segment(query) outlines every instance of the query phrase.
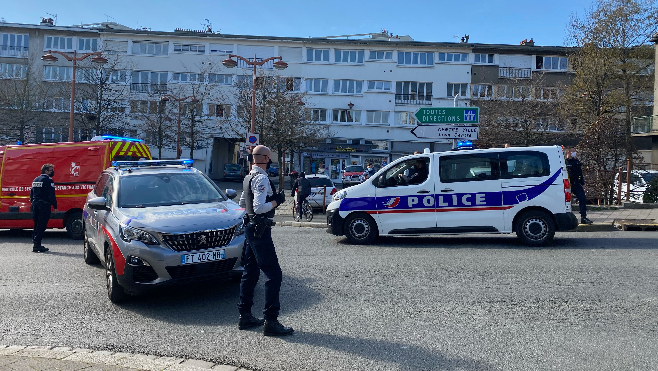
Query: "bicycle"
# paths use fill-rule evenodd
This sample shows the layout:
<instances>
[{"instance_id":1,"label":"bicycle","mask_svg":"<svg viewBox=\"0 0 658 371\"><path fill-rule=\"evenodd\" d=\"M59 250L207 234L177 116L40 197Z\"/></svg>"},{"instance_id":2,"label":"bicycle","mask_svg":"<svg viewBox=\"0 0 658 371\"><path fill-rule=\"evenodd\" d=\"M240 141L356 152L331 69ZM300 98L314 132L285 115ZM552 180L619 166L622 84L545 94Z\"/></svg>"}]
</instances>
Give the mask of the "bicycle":
<instances>
[{"instance_id":1,"label":"bicycle","mask_svg":"<svg viewBox=\"0 0 658 371\"><path fill-rule=\"evenodd\" d=\"M306 220L307 222L311 222L313 218L313 209L307 199L305 199L302 203L302 210L303 216ZM294 200L292 208L292 214L295 221L301 221L301 217L298 213L297 200Z\"/></svg>"}]
</instances>

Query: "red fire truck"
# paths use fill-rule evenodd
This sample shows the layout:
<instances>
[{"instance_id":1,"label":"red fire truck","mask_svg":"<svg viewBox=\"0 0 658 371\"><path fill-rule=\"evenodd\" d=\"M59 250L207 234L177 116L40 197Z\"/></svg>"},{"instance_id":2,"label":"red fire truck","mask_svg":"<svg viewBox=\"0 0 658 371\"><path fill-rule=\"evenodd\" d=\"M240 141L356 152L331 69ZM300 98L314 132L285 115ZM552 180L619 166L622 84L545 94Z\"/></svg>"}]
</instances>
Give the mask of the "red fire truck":
<instances>
[{"instance_id":1,"label":"red fire truck","mask_svg":"<svg viewBox=\"0 0 658 371\"><path fill-rule=\"evenodd\" d=\"M94 186L100 173L111 165L112 160L130 160L151 159L150 151L147 145L138 139L109 136L97 136L90 141L0 146L0 229L30 229L34 227L29 199L32 181L39 175L41 166L46 163L52 163L55 167L56 172L53 178L56 188L58 211L52 213L47 228L65 228L70 238L81 239L83 234L82 210L88 193Z\"/></svg>"}]
</instances>

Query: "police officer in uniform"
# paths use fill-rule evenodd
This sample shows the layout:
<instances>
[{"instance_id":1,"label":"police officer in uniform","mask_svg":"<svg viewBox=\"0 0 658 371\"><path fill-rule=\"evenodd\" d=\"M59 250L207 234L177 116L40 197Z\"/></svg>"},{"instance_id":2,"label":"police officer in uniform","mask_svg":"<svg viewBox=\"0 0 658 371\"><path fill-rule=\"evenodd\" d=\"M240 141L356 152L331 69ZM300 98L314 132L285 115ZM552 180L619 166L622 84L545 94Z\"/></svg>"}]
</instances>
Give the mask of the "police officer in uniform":
<instances>
[{"instance_id":1,"label":"police officer in uniform","mask_svg":"<svg viewBox=\"0 0 658 371\"><path fill-rule=\"evenodd\" d=\"M576 157L576 149L570 146L567 150L565 164L566 162L567 171L571 185L571 192L577 197L579 204L579 209L581 216L581 224L592 224L593 222L587 218L587 211L586 207L587 203L586 195L583 186L585 185L581 162Z\"/></svg>"},{"instance_id":2,"label":"police officer in uniform","mask_svg":"<svg viewBox=\"0 0 658 371\"><path fill-rule=\"evenodd\" d=\"M55 185L52 179L54 175L54 165L48 163L41 166L41 175L33 180L30 196L30 200L32 207L34 225L33 236L33 252L37 253L49 251L49 249L41 245L41 242L49 220L51 211L51 205L57 212L57 202L55 192Z\"/></svg>"},{"instance_id":3,"label":"police officer in uniform","mask_svg":"<svg viewBox=\"0 0 658 371\"><path fill-rule=\"evenodd\" d=\"M243 256L243 273L240 286L240 300L238 307L240 315L238 325L240 330L254 327L263 326L263 335L268 336L281 336L290 335L295 331L290 327L285 327L277 320L280 308L279 295L282 278L282 274L271 235L272 218L274 217L274 208L284 202L285 198L284 192L276 193L267 175L267 168L271 161L269 147L259 145L254 148L252 152L254 166L243 182L243 192L239 202L240 206L245 207L247 223L245 228L246 238L245 250ZM265 297L264 320L254 317L251 312L253 301L254 290L259 278L261 269L267 278L265 285Z\"/></svg>"}]
</instances>

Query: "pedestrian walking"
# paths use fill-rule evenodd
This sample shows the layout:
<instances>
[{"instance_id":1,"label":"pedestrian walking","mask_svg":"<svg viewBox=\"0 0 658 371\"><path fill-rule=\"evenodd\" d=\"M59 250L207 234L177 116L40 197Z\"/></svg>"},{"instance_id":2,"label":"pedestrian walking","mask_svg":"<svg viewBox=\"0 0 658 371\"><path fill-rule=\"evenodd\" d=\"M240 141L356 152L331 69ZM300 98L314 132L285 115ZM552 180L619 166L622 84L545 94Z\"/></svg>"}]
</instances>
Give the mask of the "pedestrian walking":
<instances>
[{"instance_id":1,"label":"pedestrian walking","mask_svg":"<svg viewBox=\"0 0 658 371\"><path fill-rule=\"evenodd\" d=\"M278 320L280 305L279 295L282 278L282 273L271 235L271 226L273 225L274 209L285 201L284 192L276 193L272 184L267 175L267 167L271 162L270 156L271 152L269 148L260 144L252 150L253 160L253 166L251 171L245 178L243 184L243 192L239 202L240 206L246 209L246 224L245 228L246 240L242 263L244 268L240 286L240 297L238 307L240 315L238 323L239 330L262 326L264 336L279 336L290 335L295 331L290 327L285 327ZM255 287L258 282L261 269L266 277L264 319L255 318L251 312Z\"/></svg>"},{"instance_id":2,"label":"pedestrian walking","mask_svg":"<svg viewBox=\"0 0 658 371\"><path fill-rule=\"evenodd\" d=\"M578 200L579 206L579 210L581 217L581 224L592 224L592 221L586 217L587 213L586 207L587 203L586 195L583 187L585 183L583 175L581 162L576 157L577 155L575 147L568 147L566 153L566 166L571 185L571 192Z\"/></svg>"},{"instance_id":3,"label":"pedestrian walking","mask_svg":"<svg viewBox=\"0 0 658 371\"><path fill-rule=\"evenodd\" d=\"M30 200L34 223L33 238L33 252L38 253L49 251L50 250L42 245L42 239L50 217L52 206L57 212L57 202L55 192L55 185L52 178L55 173L54 164L47 163L41 166L41 174L33 180L30 195Z\"/></svg>"}]
</instances>

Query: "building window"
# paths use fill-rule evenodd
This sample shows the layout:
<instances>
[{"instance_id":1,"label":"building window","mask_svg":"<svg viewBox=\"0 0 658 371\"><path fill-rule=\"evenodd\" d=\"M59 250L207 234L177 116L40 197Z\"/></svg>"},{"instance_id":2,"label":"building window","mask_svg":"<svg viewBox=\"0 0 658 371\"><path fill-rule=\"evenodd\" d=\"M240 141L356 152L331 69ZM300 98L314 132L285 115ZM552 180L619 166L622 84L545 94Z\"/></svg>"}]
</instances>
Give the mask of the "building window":
<instances>
[{"instance_id":1,"label":"building window","mask_svg":"<svg viewBox=\"0 0 658 371\"><path fill-rule=\"evenodd\" d=\"M354 64L362 64L364 57L364 50L335 50L335 63Z\"/></svg>"},{"instance_id":2,"label":"building window","mask_svg":"<svg viewBox=\"0 0 658 371\"><path fill-rule=\"evenodd\" d=\"M362 88L363 82L360 80L334 80L334 89L333 94L362 94Z\"/></svg>"},{"instance_id":3,"label":"building window","mask_svg":"<svg viewBox=\"0 0 658 371\"><path fill-rule=\"evenodd\" d=\"M479 64L493 64L494 62L494 54L475 54L475 56L474 63Z\"/></svg>"},{"instance_id":4,"label":"building window","mask_svg":"<svg viewBox=\"0 0 658 371\"><path fill-rule=\"evenodd\" d=\"M307 79L306 82L306 88L307 92L316 93L327 93L328 79Z\"/></svg>"},{"instance_id":5,"label":"building window","mask_svg":"<svg viewBox=\"0 0 658 371\"><path fill-rule=\"evenodd\" d=\"M163 113L166 106L166 102L159 101L137 100L130 100L130 107L131 113L152 114Z\"/></svg>"},{"instance_id":6,"label":"building window","mask_svg":"<svg viewBox=\"0 0 658 371\"><path fill-rule=\"evenodd\" d=\"M392 57L393 53L392 51L370 51L369 56L369 60L378 61L392 61Z\"/></svg>"},{"instance_id":7,"label":"building window","mask_svg":"<svg viewBox=\"0 0 658 371\"><path fill-rule=\"evenodd\" d=\"M204 82L204 75L196 73L175 73L174 72L172 81L178 83L189 83Z\"/></svg>"},{"instance_id":8,"label":"building window","mask_svg":"<svg viewBox=\"0 0 658 371\"><path fill-rule=\"evenodd\" d=\"M474 98L488 98L488 99L492 98L493 94L493 87L492 85L482 84L476 84L472 85L472 93L471 97Z\"/></svg>"},{"instance_id":9,"label":"building window","mask_svg":"<svg viewBox=\"0 0 658 371\"><path fill-rule=\"evenodd\" d=\"M0 56L11 57L26 57L29 49L29 36L26 34L16 34L0 33Z\"/></svg>"},{"instance_id":10,"label":"building window","mask_svg":"<svg viewBox=\"0 0 658 371\"><path fill-rule=\"evenodd\" d=\"M231 85L232 83L232 75L228 74L215 74L212 73L208 74L208 83L215 84L227 85Z\"/></svg>"},{"instance_id":11,"label":"building window","mask_svg":"<svg viewBox=\"0 0 658 371\"><path fill-rule=\"evenodd\" d=\"M329 49L319 49L307 48L307 62L329 62Z\"/></svg>"},{"instance_id":12,"label":"building window","mask_svg":"<svg viewBox=\"0 0 658 371\"><path fill-rule=\"evenodd\" d=\"M43 79L49 81L71 81L72 67L52 66L44 66L44 72Z\"/></svg>"},{"instance_id":13,"label":"building window","mask_svg":"<svg viewBox=\"0 0 658 371\"><path fill-rule=\"evenodd\" d=\"M210 53L213 54L232 54L233 52L233 45L217 44L210 44Z\"/></svg>"},{"instance_id":14,"label":"building window","mask_svg":"<svg viewBox=\"0 0 658 371\"><path fill-rule=\"evenodd\" d=\"M519 86L499 85L497 91L497 97L501 99L526 100L530 98L530 86Z\"/></svg>"},{"instance_id":15,"label":"building window","mask_svg":"<svg viewBox=\"0 0 658 371\"><path fill-rule=\"evenodd\" d=\"M126 113L127 107L127 103L126 101L118 100L111 100L113 101L108 101L108 104L107 111L111 113Z\"/></svg>"},{"instance_id":16,"label":"building window","mask_svg":"<svg viewBox=\"0 0 658 371\"><path fill-rule=\"evenodd\" d=\"M372 149L375 150L389 150L389 142L387 141L372 141L371 144L373 145Z\"/></svg>"},{"instance_id":17,"label":"building window","mask_svg":"<svg viewBox=\"0 0 658 371\"><path fill-rule=\"evenodd\" d=\"M311 109L311 120L317 122L326 122L327 120L327 110L325 109Z\"/></svg>"},{"instance_id":18,"label":"building window","mask_svg":"<svg viewBox=\"0 0 658 371\"><path fill-rule=\"evenodd\" d=\"M415 125L417 124L417 120L415 117L413 112L395 112L395 124L402 125Z\"/></svg>"},{"instance_id":19,"label":"building window","mask_svg":"<svg viewBox=\"0 0 658 371\"><path fill-rule=\"evenodd\" d=\"M396 84L396 104L409 104L414 105L431 104L432 94L432 83L408 81L398 81Z\"/></svg>"},{"instance_id":20,"label":"building window","mask_svg":"<svg viewBox=\"0 0 658 371\"><path fill-rule=\"evenodd\" d=\"M98 39L94 38L78 38L78 51L89 52L94 52L98 51Z\"/></svg>"},{"instance_id":21,"label":"building window","mask_svg":"<svg viewBox=\"0 0 658 371\"><path fill-rule=\"evenodd\" d=\"M366 116L366 122L369 124L388 124L389 122L389 118L390 112L388 111L367 111Z\"/></svg>"},{"instance_id":22,"label":"building window","mask_svg":"<svg viewBox=\"0 0 658 371\"><path fill-rule=\"evenodd\" d=\"M57 142L56 137L56 132L55 128L51 127L46 127L42 128L42 141L45 143L52 143Z\"/></svg>"},{"instance_id":23,"label":"building window","mask_svg":"<svg viewBox=\"0 0 658 371\"><path fill-rule=\"evenodd\" d=\"M289 77L285 78L286 87L286 91L298 92L301 91L301 78L299 77Z\"/></svg>"},{"instance_id":24,"label":"building window","mask_svg":"<svg viewBox=\"0 0 658 371\"><path fill-rule=\"evenodd\" d=\"M65 103L64 98L60 97L55 97L53 98L46 98L43 102L43 110L50 111L62 112L70 110L69 102L67 99Z\"/></svg>"},{"instance_id":25,"label":"building window","mask_svg":"<svg viewBox=\"0 0 658 371\"><path fill-rule=\"evenodd\" d=\"M439 62L468 62L468 54L464 53L441 53L440 51L439 56Z\"/></svg>"},{"instance_id":26,"label":"building window","mask_svg":"<svg viewBox=\"0 0 658 371\"><path fill-rule=\"evenodd\" d=\"M368 81L368 88L367 86L368 91L373 91L390 92L391 90L391 82L389 81Z\"/></svg>"},{"instance_id":27,"label":"building window","mask_svg":"<svg viewBox=\"0 0 658 371\"><path fill-rule=\"evenodd\" d=\"M208 116L215 117L226 118L230 117L230 105L218 104L208 104Z\"/></svg>"},{"instance_id":28,"label":"building window","mask_svg":"<svg viewBox=\"0 0 658 371\"><path fill-rule=\"evenodd\" d=\"M25 78L27 70L27 65L19 64L0 63L0 79L21 79Z\"/></svg>"},{"instance_id":29,"label":"building window","mask_svg":"<svg viewBox=\"0 0 658 371\"><path fill-rule=\"evenodd\" d=\"M128 74L127 71L115 70L116 71L112 71L109 80L110 83L124 84L127 83L127 78Z\"/></svg>"},{"instance_id":30,"label":"building window","mask_svg":"<svg viewBox=\"0 0 658 371\"><path fill-rule=\"evenodd\" d=\"M434 64L433 58L435 54L432 52L398 52L398 65L417 65L421 66L425 65L430 66Z\"/></svg>"},{"instance_id":31,"label":"building window","mask_svg":"<svg viewBox=\"0 0 658 371\"><path fill-rule=\"evenodd\" d=\"M131 91L136 92L146 92L165 93L167 89L168 72L135 71L133 71L131 75Z\"/></svg>"},{"instance_id":32,"label":"building window","mask_svg":"<svg viewBox=\"0 0 658 371\"><path fill-rule=\"evenodd\" d=\"M554 87L539 87L535 88L535 99L539 100L550 101L554 101L558 100L560 93L558 88Z\"/></svg>"},{"instance_id":33,"label":"building window","mask_svg":"<svg viewBox=\"0 0 658 371\"><path fill-rule=\"evenodd\" d=\"M73 51L73 37L49 36L45 36L45 50L71 51Z\"/></svg>"},{"instance_id":34,"label":"building window","mask_svg":"<svg viewBox=\"0 0 658 371\"><path fill-rule=\"evenodd\" d=\"M361 121L361 110L349 110L333 109L333 121L341 123L357 123Z\"/></svg>"},{"instance_id":35,"label":"building window","mask_svg":"<svg viewBox=\"0 0 658 371\"><path fill-rule=\"evenodd\" d=\"M467 83L448 83L447 86L447 96L449 97L453 97L457 95L461 96L462 97L467 97L468 85Z\"/></svg>"},{"instance_id":36,"label":"building window","mask_svg":"<svg viewBox=\"0 0 658 371\"><path fill-rule=\"evenodd\" d=\"M205 49L206 49L204 44L177 44L175 43L173 47L173 51L175 52L196 53L201 53L201 54L205 53Z\"/></svg>"},{"instance_id":37,"label":"building window","mask_svg":"<svg viewBox=\"0 0 658 371\"><path fill-rule=\"evenodd\" d=\"M541 70L567 70L568 65L568 61L566 57L556 57L540 56L536 56L536 69Z\"/></svg>"},{"instance_id":38,"label":"building window","mask_svg":"<svg viewBox=\"0 0 658 371\"><path fill-rule=\"evenodd\" d=\"M157 42L142 41L138 42L132 42L132 54L139 55L168 55L168 50L169 42Z\"/></svg>"}]
</instances>

